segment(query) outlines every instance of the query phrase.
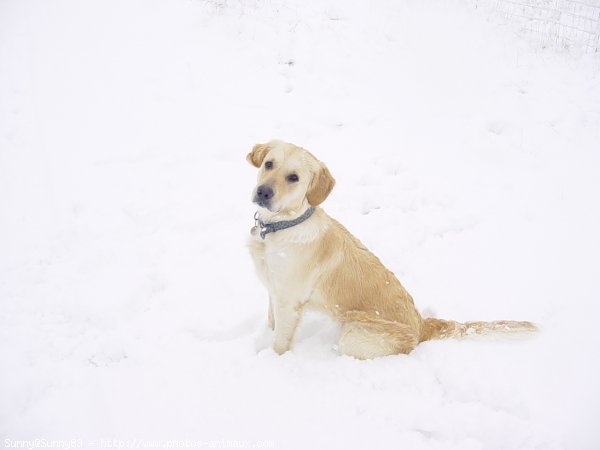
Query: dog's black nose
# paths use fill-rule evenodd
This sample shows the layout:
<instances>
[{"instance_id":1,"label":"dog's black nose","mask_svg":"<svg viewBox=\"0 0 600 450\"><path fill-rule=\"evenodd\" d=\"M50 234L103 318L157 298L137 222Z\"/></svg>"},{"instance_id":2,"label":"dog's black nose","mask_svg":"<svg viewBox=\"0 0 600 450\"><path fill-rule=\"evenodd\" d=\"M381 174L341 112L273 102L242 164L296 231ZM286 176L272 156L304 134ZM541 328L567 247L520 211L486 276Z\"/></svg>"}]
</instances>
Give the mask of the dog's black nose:
<instances>
[{"instance_id":1,"label":"dog's black nose","mask_svg":"<svg viewBox=\"0 0 600 450\"><path fill-rule=\"evenodd\" d=\"M265 185L262 185L257 188L255 199L255 202L262 206L267 205L269 201L274 195L273 189L269 186Z\"/></svg>"}]
</instances>

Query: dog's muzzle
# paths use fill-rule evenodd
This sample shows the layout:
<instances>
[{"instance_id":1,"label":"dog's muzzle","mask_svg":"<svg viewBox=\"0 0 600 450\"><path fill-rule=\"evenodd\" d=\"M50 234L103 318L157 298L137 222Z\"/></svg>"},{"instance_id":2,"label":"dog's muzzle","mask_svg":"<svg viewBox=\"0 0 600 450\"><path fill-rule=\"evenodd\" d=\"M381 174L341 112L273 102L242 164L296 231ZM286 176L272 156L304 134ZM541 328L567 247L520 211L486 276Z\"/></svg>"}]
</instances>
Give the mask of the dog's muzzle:
<instances>
[{"instance_id":1,"label":"dog's muzzle","mask_svg":"<svg viewBox=\"0 0 600 450\"><path fill-rule=\"evenodd\" d=\"M274 194L273 190L270 186L266 185L262 185L257 188L255 196L253 201L260 206L269 209L271 202L272 197L273 199Z\"/></svg>"}]
</instances>

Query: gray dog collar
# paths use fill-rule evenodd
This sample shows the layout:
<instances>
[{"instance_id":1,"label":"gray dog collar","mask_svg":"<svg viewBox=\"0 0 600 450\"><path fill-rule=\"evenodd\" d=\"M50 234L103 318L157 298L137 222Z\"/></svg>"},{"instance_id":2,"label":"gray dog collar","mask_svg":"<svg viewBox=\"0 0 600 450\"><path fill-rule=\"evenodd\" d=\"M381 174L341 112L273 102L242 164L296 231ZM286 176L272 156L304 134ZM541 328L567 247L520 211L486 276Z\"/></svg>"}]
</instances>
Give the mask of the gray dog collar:
<instances>
[{"instance_id":1,"label":"gray dog collar","mask_svg":"<svg viewBox=\"0 0 600 450\"><path fill-rule=\"evenodd\" d=\"M256 225L260 230L260 235L263 240L267 234L272 233L295 226L307 220L314 213L315 209L314 207L310 207L300 216L294 220L274 222L275 223L265 223L260 220L257 212L254 217Z\"/></svg>"}]
</instances>

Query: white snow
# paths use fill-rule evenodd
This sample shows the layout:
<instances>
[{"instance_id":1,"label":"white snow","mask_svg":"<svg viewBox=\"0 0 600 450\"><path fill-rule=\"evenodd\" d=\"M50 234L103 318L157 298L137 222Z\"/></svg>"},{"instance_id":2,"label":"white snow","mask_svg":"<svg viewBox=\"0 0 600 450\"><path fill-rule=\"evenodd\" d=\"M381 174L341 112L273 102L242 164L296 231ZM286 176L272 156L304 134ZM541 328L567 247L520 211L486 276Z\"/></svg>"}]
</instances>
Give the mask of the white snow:
<instances>
[{"instance_id":1,"label":"white snow","mask_svg":"<svg viewBox=\"0 0 600 450\"><path fill-rule=\"evenodd\" d=\"M600 90L598 58L539 48L518 36L512 28L466 0L398 1L148 1L5 0L0 5L0 434L3 447L19 439L81 439L83 446L99 448L102 440L229 440L266 441L281 449L333 448L480 449L596 449L600 447L600 352L598 348L600 221ZM255 214L250 199L256 172L244 159L253 144L277 137L303 146L325 161L338 183L323 207L361 239L401 279L421 310L434 310L437 317L459 320L531 319L543 328L538 337L527 341L453 340L424 343L410 354L359 362L336 354L337 325L327 318L309 313L301 325L292 351L278 357L268 346L266 293L256 278L244 244Z\"/></svg>"}]
</instances>

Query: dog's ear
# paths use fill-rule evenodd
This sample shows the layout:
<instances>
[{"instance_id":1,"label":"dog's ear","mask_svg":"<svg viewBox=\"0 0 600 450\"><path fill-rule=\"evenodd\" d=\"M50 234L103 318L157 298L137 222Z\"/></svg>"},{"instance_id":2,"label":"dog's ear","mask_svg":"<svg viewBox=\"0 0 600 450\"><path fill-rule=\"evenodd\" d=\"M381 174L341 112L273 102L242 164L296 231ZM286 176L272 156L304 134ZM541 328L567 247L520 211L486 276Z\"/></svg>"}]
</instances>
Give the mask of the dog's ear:
<instances>
[{"instance_id":1,"label":"dog's ear","mask_svg":"<svg viewBox=\"0 0 600 450\"><path fill-rule=\"evenodd\" d=\"M258 168L261 166L264 159L266 155L269 150L268 144L255 144L252 150L246 157L247 161L254 166Z\"/></svg>"},{"instance_id":2,"label":"dog's ear","mask_svg":"<svg viewBox=\"0 0 600 450\"><path fill-rule=\"evenodd\" d=\"M327 168L323 163L319 163L320 165L318 172L314 174L307 192L307 200L311 206L316 206L322 203L328 196L332 190L335 184L335 180L332 176Z\"/></svg>"}]
</instances>

